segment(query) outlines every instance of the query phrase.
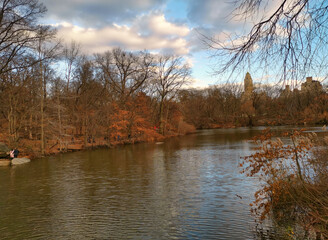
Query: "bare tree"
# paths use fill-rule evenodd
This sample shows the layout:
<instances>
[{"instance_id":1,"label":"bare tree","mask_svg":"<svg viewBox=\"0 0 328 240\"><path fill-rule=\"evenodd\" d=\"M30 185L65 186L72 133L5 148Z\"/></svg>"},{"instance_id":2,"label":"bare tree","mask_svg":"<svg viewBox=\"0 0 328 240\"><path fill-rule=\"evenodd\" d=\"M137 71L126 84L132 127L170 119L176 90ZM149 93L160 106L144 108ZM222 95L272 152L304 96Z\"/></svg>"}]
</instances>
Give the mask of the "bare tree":
<instances>
[{"instance_id":1,"label":"bare tree","mask_svg":"<svg viewBox=\"0 0 328 240\"><path fill-rule=\"evenodd\" d=\"M1 0L0 3L0 74L17 68L23 68L32 65L40 60L35 58L35 61L26 61L24 65L19 66L10 64L16 56L23 57L32 54L33 50L30 49L38 43L40 36L38 32L47 27L43 25L38 25L37 20L47 11L43 4L39 3L38 0Z\"/></svg>"},{"instance_id":2,"label":"bare tree","mask_svg":"<svg viewBox=\"0 0 328 240\"><path fill-rule=\"evenodd\" d=\"M171 100L175 95L179 91L183 85L187 84L191 73L191 69L189 65L183 62L183 58L172 55L167 55L165 56L159 56L157 61L157 65L155 68L154 84L156 89L156 91L160 98L160 108L159 112L160 130L163 135L164 132L164 104L165 100Z\"/></svg>"},{"instance_id":3,"label":"bare tree","mask_svg":"<svg viewBox=\"0 0 328 240\"><path fill-rule=\"evenodd\" d=\"M77 62L80 54L80 50L81 46L77 42L73 41L68 45L64 46L63 51L63 56L65 64L66 69L65 70L66 87L66 90L68 93L70 81L72 76L72 74L74 71L73 67Z\"/></svg>"},{"instance_id":4,"label":"bare tree","mask_svg":"<svg viewBox=\"0 0 328 240\"><path fill-rule=\"evenodd\" d=\"M51 61L52 61L58 56L60 44L59 42L51 42L49 41L54 40L55 36L55 32L48 28L43 28L39 30L38 35L39 43L38 41L37 49L39 61L39 71L40 93L40 126L41 130L40 134L41 146L41 155L43 156L45 153L45 103L47 91L46 86L47 88L47 77L46 79L47 66L49 66Z\"/></svg>"},{"instance_id":5,"label":"bare tree","mask_svg":"<svg viewBox=\"0 0 328 240\"><path fill-rule=\"evenodd\" d=\"M146 81L150 79L152 73L153 59L151 55L145 52L135 53L123 51L122 49L117 48L102 54L96 54L96 62L99 67L103 73L105 80L109 85L111 90L117 97L123 107L124 104L131 95L141 88Z\"/></svg>"},{"instance_id":6,"label":"bare tree","mask_svg":"<svg viewBox=\"0 0 328 240\"><path fill-rule=\"evenodd\" d=\"M293 79L304 79L309 72L323 75L327 74L326 70L328 65L327 57L328 53L327 35L328 23L328 2L324 1L306 0L282 0L278 1L260 0L237 0L233 3L239 4L234 13L237 18L244 18L245 21L254 20L254 15L259 17L246 36L230 36L226 39L206 38L206 41L212 49L215 49L214 56L218 58L219 66L218 73L229 70L235 71L253 64L255 68L277 73L281 76L280 80Z\"/></svg>"},{"instance_id":7,"label":"bare tree","mask_svg":"<svg viewBox=\"0 0 328 240\"><path fill-rule=\"evenodd\" d=\"M76 97L75 104L73 112L75 116L76 128L80 128L80 134L84 136L84 145L87 146L89 140L90 142L90 138L94 136L95 131L98 127L96 124L97 120L94 116L98 115L98 112L101 112L101 106L103 106L103 101L105 101L105 89L101 82L96 78L94 62L87 58L88 57L83 56L80 60L78 64L76 69L74 86L76 93Z\"/></svg>"}]
</instances>

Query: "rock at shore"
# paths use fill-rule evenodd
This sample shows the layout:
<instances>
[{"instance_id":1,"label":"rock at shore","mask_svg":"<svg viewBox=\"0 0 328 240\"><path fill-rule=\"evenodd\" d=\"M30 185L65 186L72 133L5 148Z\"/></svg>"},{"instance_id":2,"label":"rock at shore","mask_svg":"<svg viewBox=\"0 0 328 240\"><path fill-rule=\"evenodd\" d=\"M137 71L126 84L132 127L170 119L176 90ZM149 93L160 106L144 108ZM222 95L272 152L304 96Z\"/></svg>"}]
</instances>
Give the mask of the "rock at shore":
<instances>
[{"instance_id":1,"label":"rock at shore","mask_svg":"<svg viewBox=\"0 0 328 240\"><path fill-rule=\"evenodd\" d=\"M10 160L6 159L0 159L0 167L5 166L10 166L11 162Z\"/></svg>"},{"instance_id":2,"label":"rock at shore","mask_svg":"<svg viewBox=\"0 0 328 240\"><path fill-rule=\"evenodd\" d=\"M0 158L4 158L7 157L10 150L6 144L1 142L0 143Z\"/></svg>"},{"instance_id":3,"label":"rock at shore","mask_svg":"<svg viewBox=\"0 0 328 240\"><path fill-rule=\"evenodd\" d=\"M14 165L18 165L30 162L30 159L26 158L14 158L13 160L12 158L11 164Z\"/></svg>"}]
</instances>

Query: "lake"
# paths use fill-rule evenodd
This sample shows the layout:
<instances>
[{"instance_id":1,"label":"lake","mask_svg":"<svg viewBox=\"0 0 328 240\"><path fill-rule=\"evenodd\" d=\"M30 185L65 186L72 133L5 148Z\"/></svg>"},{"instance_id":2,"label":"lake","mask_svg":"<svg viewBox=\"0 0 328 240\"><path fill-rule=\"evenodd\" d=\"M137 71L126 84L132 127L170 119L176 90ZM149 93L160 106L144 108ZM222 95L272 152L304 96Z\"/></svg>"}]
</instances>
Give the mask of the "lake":
<instances>
[{"instance_id":1,"label":"lake","mask_svg":"<svg viewBox=\"0 0 328 240\"><path fill-rule=\"evenodd\" d=\"M0 239L169 239L256 239L254 217L250 215L249 203L253 200L253 195L260 185L257 179L244 177L240 172L239 165L242 161L241 157L250 154L254 146L248 139L260 133L263 128L249 128L203 130L191 135L169 139L162 143L147 143L123 146L113 149L102 149L63 154L42 159L37 159L26 165L0 168ZM275 129L282 131L289 129L282 127Z\"/></svg>"}]
</instances>

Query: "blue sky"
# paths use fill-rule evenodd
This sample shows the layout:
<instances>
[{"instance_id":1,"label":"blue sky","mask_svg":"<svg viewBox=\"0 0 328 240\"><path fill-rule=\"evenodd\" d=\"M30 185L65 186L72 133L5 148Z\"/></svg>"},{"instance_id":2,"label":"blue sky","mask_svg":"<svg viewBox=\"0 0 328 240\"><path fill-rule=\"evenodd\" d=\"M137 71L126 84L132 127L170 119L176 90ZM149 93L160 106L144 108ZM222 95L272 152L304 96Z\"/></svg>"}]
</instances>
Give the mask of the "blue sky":
<instances>
[{"instance_id":1,"label":"blue sky","mask_svg":"<svg viewBox=\"0 0 328 240\"><path fill-rule=\"evenodd\" d=\"M212 67L215 61L209 59L210 54L203 43L200 33L210 36L219 36L224 32L242 32L245 28L245 23L231 18L231 14L234 8L233 1L221 0L110 0L75 0L69 1L65 0L40 0L49 9L44 19L45 23L52 24L57 27L59 36L68 43L72 40L79 42L86 54L100 53L117 46L130 51L146 50L156 53L170 53L183 56L192 66L193 87L204 87L218 83L225 77L214 75Z\"/></svg>"}]
</instances>

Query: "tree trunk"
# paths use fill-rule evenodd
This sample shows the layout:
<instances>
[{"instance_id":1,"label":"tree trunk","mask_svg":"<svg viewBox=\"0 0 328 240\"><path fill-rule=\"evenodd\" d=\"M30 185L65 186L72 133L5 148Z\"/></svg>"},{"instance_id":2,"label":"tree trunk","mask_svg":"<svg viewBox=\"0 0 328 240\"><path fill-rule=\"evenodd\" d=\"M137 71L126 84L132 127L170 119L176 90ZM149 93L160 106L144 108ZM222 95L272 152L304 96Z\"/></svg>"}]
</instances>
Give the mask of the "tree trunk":
<instances>
[{"instance_id":1,"label":"tree trunk","mask_svg":"<svg viewBox=\"0 0 328 240\"><path fill-rule=\"evenodd\" d=\"M164 134L164 124L163 119L164 121L164 117L163 114L164 116L163 110L164 112L164 98L161 98L160 105L159 121L160 124L159 129L160 127L160 132L163 136Z\"/></svg>"},{"instance_id":2,"label":"tree trunk","mask_svg":"<svg viewBox=\"0 0 328 240\"><path fill-rule=\"evenodd\" d=\"M45 95L44 90L44 83L43 74L42 67L43 69L42 62L41 60L40 63L40 89L41 87L40 94L40 106L41 120L40 124L41 128L41 156L44 156L45 152L44 132L44 99Z\"/></svg>"},{"instance_id":3,"label":"tree trunk","mask_svg":"<svg viewBox=\"0 0 328 240\"><path fill-rule=\"evenodd\" d=\"M316 240L321 240L321 233L320 232L316 232Z\"/></svg>"},{"instance_id":4,"label":"tree trunk","mask_svg":"<svg viewBox=\"0 0 328 240\"><path fill-rule=\"evenodd\" d=\"M32 140L33 139L32 126L33 121L33 117L32 113L30 113L29 124L29 139Z\"/></svg>"},{"instance_id":5,"label":"tree trunk","mask_svg":"<svg viewBox=\"0 0 328 240\"><path fill-rule=\"evenodd\" d=\"M8 128L8 132L10 137L12 133L12 121L13 123L12 118L13 120L12 115L12 110L13 112L12 107L11 105L10 107L10 111L8 113L8 122L9 120Z\"/></svg>"},{"instance_id":6,"label":"tree trunk","mask_svg":"<svg viewBox=\"0 0 328 240\"><path fill-rule=\"evenodd\" d=\"M84 146L86 149L88 142L88 138L87 123L87 118L85 115L83 121L84 136Z\"/></svg>"},{"instance_id":7,"label":"tree trunk","mask_svg":"<svg viewBox=\"0 0 328 240\"><path fill-rule=\"evenodd\" d=\"M67 72L67 79L66 92L68 95L69 88L70 78L72 65L70 64L69 64Z\"/></svg>"},{"instance_id":8,"label":"tree trunk","mask_svg":"<svg viewBox=\"0 0 328 240\"><path fill-rule=\"evenodd\" d=\"M165 119L164 130L163 132L165 135L166 131L168 118L169 112L169 104L167 107L166 117Z\"/></svg>"},{"instance_id":9,"label":"tree trunk","mask_svg":"<svg viewBox=\"0 0 328 240\"><path fill-rule=\"evenodd\" d=\"M57 99L58 113L58 117L59 133L59 139L58 137L59 143L59 149L61 153L62 149L62 129L61 116L60 101L59 94L59 90L57 94Z\"/></svg>"}]
</instances>

